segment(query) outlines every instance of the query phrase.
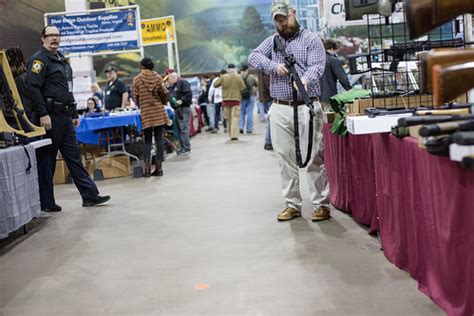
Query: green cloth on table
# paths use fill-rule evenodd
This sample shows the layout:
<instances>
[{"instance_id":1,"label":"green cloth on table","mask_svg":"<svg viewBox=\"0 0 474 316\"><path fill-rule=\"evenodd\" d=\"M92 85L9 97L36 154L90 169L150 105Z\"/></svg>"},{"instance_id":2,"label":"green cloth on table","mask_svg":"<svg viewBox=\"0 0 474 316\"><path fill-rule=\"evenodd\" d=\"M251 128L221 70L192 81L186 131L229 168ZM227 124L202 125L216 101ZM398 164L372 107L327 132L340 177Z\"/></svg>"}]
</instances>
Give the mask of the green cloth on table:
<instances>
[{"instance_id":1,"label":"green cloth on table","mask_svg":"<svg viewBox=\"0 0 474 316\"><path fill-rule=\"evenodd\" d=\"M362 89L357 89L353 88L353 89L340 93L330 98L331 107L338 114L336 118L332 124L331 132L342 136L346 136L348 132L345 123L346 113L345 108L345 104L354 102L357 99L366 98L370 97L370 90Z\"/></svg>"},{"instance_id":2,"label":"green cloth on table","mask_svg":"<svg viewBox=\"0 0 474 316\"><path fill-rule=\"evenodd\" d=\"M338 113L344 109L345 104L350 103L357 99L368 98L370 97L371 92L370 90L353 88L353 89L340 93L330 98L331 105L337 114Z\"/></svg>"}]
</instances>

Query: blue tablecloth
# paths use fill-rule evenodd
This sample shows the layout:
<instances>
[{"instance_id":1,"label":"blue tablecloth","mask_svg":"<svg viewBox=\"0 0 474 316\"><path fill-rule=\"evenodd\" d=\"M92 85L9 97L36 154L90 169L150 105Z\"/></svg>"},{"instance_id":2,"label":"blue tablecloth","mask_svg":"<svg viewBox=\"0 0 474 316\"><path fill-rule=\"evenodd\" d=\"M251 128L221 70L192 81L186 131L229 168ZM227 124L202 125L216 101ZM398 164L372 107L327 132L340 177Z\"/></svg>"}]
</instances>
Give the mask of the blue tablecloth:
<instances>
[{"instance_id":1,"label":"blue tablecloth","mask_svg":"<svg viewBox=\"0 0 474 316\"><path fill-rule=\"evenodd\" d=\"M137 131L140 132L142 128L141 120L139 112L133 114L125 115L121 115L102 117L85 117L81 118L80 122L80 126L76 129L77 139L79 143L90 144L99 144L99 134L94 131L110 128L133 125L137 126Z\"/></svg>"}]
</instances>

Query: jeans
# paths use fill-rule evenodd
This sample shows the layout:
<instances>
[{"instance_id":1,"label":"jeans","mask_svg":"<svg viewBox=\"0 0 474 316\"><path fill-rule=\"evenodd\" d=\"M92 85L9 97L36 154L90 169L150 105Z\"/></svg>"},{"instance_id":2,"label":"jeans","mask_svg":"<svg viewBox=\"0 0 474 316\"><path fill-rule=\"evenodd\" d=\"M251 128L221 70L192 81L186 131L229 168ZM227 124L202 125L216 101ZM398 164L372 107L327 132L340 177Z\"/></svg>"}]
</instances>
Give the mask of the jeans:
<instances>
[{"instance_id":1,"label":"jeans","mask_svg":"<svg viewBox=\"0 0 474 316\"><path fill-rule=\"evenodd\" d=\"M214 129L216 129L218 124L218 120L217 123L215 119L216 117L216 108L215 104L211 103L210 103L208 104L207 105L207 113L209 120L209 128Z\"/></svg>"},{"instance_id":2,"label":"jeans","mask_svg":"<svg viewBox=\"0 0 474 316\"><path fill-rule=\"evenodd\" d=\"M255 96L252 96L248 99L241 99L241 104L239 125L239 129L243 131L245 124L246 126L246 132L248 133L253 131L253 112L255 100Z\"/></svg>"},{"instance_id":3,"label":"jeans","mask_svg":"<svg viewBox=\"0 0 474 316\"><path fill-rule=\"evenodd\" d=\"M265 115L267 111L266 110L265 112L264 103L260 102L259 100L257 103L259 118L261 122L264 122L265 120Z\"/></svg>"},{"instance_id":4,"label":"jeans","mask_svg":"<svg viewBox=\"0 0 474 316\"><path fill-rule=\"evenodd\" d=\"M266 132L265 143L270 145L272 144L271 137L271 128L270 117L267 124ZM264 108L266 114L267 113L268 113L272 103L272 101L270 101L266 103L261 103Z\"/></svg>"},{"instance_id":5,"label":"jeans","mask_svg":"<svg viewBox=\"0 0 474 316\"><path fill-rule=\"evenodd\" d=\"M204 121L205 125L209 126L209 119L207 109L208 104L206 103L203 103L199 104L199 105L202 111L204 117Z\"/></svg>"},{"instance_id":6,"label":"jeans","mask_svg":"<svg viewBox=\"0 0 474 316\"><path fill-rule=\"evenodd\" d=\"M265 144L267 145L271 145L272 144L271 137L271 126L270 119L267 124L265 140Z\"/></svg>"},{"instance_id":7,"label":"jeans","mask_svg":"<svg viewBox=\"0 0 474 316\"><path fill-rule=\"evenodd\" d=\"M182 148L190 152L190 140L189 136L190 128L191 110L190 107L178 107L175 111L174 121L176 125L178 130L180 143Z\"/></svg>"},{"instance_id":8,"label":"jeans","mask_svg":"<svg viewBox=\"0 0 474 316\"><path fill-rule=\"evenodd\" d=\"M215 128L218 129L219 127L219 122L221 118L221 115L222 103L216 103L215 106Z\"/></svg>"}]
</instances>

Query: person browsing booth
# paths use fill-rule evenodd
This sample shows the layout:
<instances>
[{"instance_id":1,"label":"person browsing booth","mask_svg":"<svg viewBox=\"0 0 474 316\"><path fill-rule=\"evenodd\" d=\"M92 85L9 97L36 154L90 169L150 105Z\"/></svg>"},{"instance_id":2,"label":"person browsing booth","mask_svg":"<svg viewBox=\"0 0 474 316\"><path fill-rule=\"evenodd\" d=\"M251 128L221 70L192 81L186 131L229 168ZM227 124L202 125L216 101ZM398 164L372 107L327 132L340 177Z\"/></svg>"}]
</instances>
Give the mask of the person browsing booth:
<instances>
[{"instance_id":1,"label":"person browsing booth","mask_svg":"<svg viewBox=\"0 0 474 316\"><path fill-rule=\"evenodd\" d=\"M272 144L280 166L283 195L286 201L286 208L276 216L279 221L285 221L301 216L302 199L299 187L299 171L295 151L293 112L293 89L288 75L289 71L285 66L283 53L275 48L275 40L276 36L282 42L287 54L293 54L296 61L295 65L298 75L312 100L315 112L314 127L314 148L306 171L311 201L314 208L311 218L314 222L330 219L329 200L329 187L323 159L323 110L318 99L320 92L320 79L325 69L325 50L320 38L315 34L301 27L296 18L296 11L290 0L274 0L271 7L271 12L277 32L264 40L249 56L249 65L270 75L270 92L273 102L269 112ZM298 104L299 129L303 146L308 139L309 121L309 109L303 100L302 95L298 92Z\"/></svg>"}]
</instances>

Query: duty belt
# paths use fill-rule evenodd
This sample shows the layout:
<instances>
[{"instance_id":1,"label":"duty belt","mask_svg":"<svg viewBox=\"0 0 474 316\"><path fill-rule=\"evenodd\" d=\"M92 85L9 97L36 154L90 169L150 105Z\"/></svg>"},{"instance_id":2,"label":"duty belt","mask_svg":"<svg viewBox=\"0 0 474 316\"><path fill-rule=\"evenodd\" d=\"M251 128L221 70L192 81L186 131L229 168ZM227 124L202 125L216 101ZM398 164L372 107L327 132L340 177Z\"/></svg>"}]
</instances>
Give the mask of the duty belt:
<instances>
[{"instance_id":1,"label":"duty belt","mask_svg":"<svg viewBox=\"0 0 474 316\"><path fill-rule=\"evenodd\" d=\"M59 114L64 113L69 114L73 112L74 106L71 104L64 104L64 102L55 101L50 98L45 99L47 100L48 112L55 114Z\"/></svg>"}]
</instances>

